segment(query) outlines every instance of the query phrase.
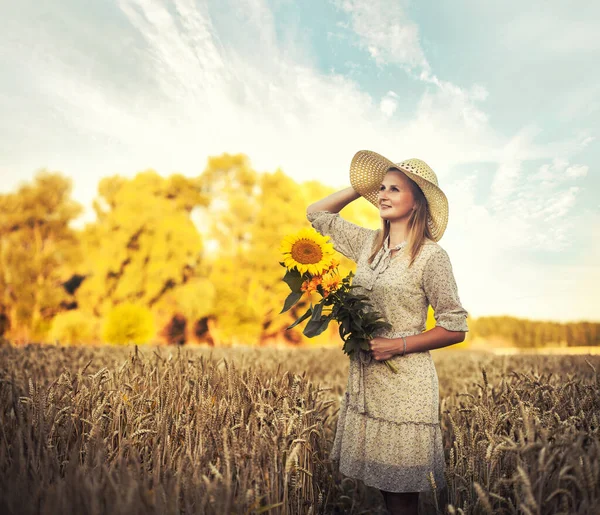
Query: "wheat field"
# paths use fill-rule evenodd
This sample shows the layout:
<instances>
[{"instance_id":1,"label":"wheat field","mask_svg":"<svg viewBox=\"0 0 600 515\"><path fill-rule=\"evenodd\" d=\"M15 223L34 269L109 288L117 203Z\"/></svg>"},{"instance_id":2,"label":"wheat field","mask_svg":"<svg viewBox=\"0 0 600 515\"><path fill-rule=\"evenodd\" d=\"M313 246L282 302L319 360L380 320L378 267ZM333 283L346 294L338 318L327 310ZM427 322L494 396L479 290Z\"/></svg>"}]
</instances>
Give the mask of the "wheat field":
<instances>
[{"instance_id":1,"label":"wheat field","mask_svg":"<svg viewBox=\"0 0 600 515\"><path fill-rule=\"evenodd\" d=\"M0 513L6 514L249 514L386 513L379 491L340 475L329 460L341 396L346 386L348 360L339 349L96 347L67 347L31 344L19 347L4 344L0 349ZM447 349L432 352L440 380L441 420L446 456L447 488L420 497L420 514L600 514L600 356L501 356Z\"/></svg>"}]
</instances>

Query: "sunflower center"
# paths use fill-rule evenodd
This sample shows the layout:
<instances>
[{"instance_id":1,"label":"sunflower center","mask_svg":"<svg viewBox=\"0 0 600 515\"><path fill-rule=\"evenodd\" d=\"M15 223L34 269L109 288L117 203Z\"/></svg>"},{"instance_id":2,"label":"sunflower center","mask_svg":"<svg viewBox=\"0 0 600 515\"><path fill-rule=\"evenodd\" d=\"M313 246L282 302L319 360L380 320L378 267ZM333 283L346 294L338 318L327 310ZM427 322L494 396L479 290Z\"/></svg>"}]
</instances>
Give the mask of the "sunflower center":
<instances>
[{"instance_id":1,"label":"sunflower center","mask_svg":"<svg viewBox=\"0 0 600 515\"><path fill-rule=\"evenodd\" d=\"M300 239L291 246L291 254L294 260L303 264L314 264L319 262L323 258L323 253L318 243L307 239Z\"/></svg>"}]
</instances>

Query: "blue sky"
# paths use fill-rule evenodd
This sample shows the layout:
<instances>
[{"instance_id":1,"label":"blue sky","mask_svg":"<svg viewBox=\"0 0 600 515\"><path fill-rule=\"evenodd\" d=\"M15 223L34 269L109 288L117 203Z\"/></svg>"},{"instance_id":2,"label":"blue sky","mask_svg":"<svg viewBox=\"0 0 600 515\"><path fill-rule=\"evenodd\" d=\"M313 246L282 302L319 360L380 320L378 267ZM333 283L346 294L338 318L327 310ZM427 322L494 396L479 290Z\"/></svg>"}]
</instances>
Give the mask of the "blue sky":
<instances>
[{"instance_id":1,"label":"blue sky","mask_svg":"<svg viewBox=\"0 0 600 515\"><path fill-rule=\"evenodd\" d=\"M450 253L463 305L474 316L503 314L553 320L600 320L600 304L596 298L600 283L600 188L598 132L600 128L600 37L596 27L600 8L593 2L517 2L349 0L219 0L113 0L33 2L0 0L0 192L12 191L42 168L61 171L74 179L74 197L88 208L80 224L92 218L91 204L100 178L117 173L130 177L149 167L164 175L179 172L193 177L203 171L208 156L229 152L246 152L257 170L273 171L279 167L297 180L317 179L340 188L348 186L348 166L356 150L371 149L396 162L416 156L434 168L450 203L450 224L440 244Z\"/></svg>"}]
</instances>

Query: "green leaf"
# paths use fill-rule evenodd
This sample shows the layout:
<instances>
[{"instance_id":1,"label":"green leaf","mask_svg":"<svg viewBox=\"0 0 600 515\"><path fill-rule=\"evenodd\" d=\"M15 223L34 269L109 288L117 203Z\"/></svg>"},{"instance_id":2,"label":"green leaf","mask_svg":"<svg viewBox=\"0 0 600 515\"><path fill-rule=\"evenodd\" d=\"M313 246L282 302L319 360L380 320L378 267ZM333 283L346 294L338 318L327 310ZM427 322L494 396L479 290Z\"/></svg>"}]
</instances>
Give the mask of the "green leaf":
<instances>
[{"instance_id":1,"label":"green leaf","mask_svg":"<svg viewBox=\"0 0 600 515\"><path fill-rule=\"evenodd\" d=\"M350 343L348 341L344 341L344 344L342 349L346 354L350 349Z\"/></svg>"},{"instance_id":2,"label":"green leaf","mask_svg":"<svg viewBox=\"0 0 600 515\"><path fill-rule=\"evenodd\" d=\"M287 328L288 330L294 327L309 317L312 313L312 305L306 312L291 325L288 327Z\"/></svg>"},{"instance_id":3,"label":"green leaf","mask_svg":"<svg viewBox=\"0 0 600 515\"><path fill-rule=\"evenodd\" d=\"M299 293L303 280L301 274L295 269L291 270L288 270L283 278L283 280L290 288L292 292Z\"/></svg>"},{"instance_id":4,"label":"green leaf","mask_svg":"<svg viewBox=\"0 0 600 515\"><path fill-rule=\"evenodd\" d=\"M344 352L350 355L360 347L360 339L352 337L353 338L348 338L345 343L343 348Z\"/></svg>"},{"instance_id":5,"label":"green leaf","mask_svg":"<svg viewBox=\"0 0 600 515\"><path fill-rule=\"evenodd\" d=\"M382 316L378 313L370 312L363 314L363 321L367 323L372 323L380 319L381 317Z\"/></svg>"},{"instance_id":6,"label":"green leaf","mask_svg":"<svg viewBox=\"0 0 600 515\"><path fill-rule=\"evenodd\" d=\"M292 291L288 296L285 301L284 306L282 310L279 314L281 314L285 312L291 308L291 307L299 301L303 294L302 292L294 292Z\"/></svg>"},{"instance_id":7,"label":"green leaf","mask_svg":"<svg viewBox=\"0 0 600 515\"><path fill-rule=\"evenodd\" d=\"M320 302L315 305L311 318L311 321L319 321L322 315L322 312L323 306L322 302Z\"/></svg>"},{"instance_id":8,"label":"green leaf","mask_svg":"<svg viewBox=\"0 0 600 515\"><path fill-rule=\"evenodd\" d=\"M365 339L361 339L359 344L361 349L366 350L366 351L370 350L369 341Z\"/></svg>"},{"instance_id":9,"label":"green leaf","mask_svg":"<svg viewBox=\"0 0 600 515\"><path fill-rule=\"evenodd\" d=\"M310 320L307 324L303 332L304 335L308 337L313 337L318 335L322 333L328 326L332 318L330 315L321 320Z\"/></svg>"},{"instance_id":10,"label":"green leaf","mask_svg":"<svg viewBox=\"0 0 600 515\"><path fill-rule=\"evenodd\" d=\"M351 318L350 322L351 328L352 331L356 331L360 332L362 330L362 326L359 319L357 318Z\"/></svg>"},{"instance_id":11,"label":"green leaf","mask_svg":"<svg viewBox=\"0 0 600 515\"><path fill-rule=\"evenodd\" d=\"M387 322L383 321L379 321L372 324L371 325L371 329L372 327L373 331L379 329L391 329L392 325Z\"/></svg>"}]
</instances>

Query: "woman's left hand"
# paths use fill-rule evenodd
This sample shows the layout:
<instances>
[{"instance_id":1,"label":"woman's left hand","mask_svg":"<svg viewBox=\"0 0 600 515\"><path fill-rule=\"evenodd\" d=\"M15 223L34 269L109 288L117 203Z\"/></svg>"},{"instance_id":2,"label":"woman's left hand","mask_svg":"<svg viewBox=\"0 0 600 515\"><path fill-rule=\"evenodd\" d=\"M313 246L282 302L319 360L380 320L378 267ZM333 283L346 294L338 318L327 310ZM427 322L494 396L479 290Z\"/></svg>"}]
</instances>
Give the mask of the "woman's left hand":
<instances>
[{"instance_id":1,"label":"woman's left hand","mask_svg":"<svg viewBox=\"0 0 600 515\"><path fill-rule=\"evenodd\" d=\"M389 359L398 353L398 350L394 343L392 339L380 337L377 337L369 341L369 344L373 358L378 361L381 361Z\"/></svg>"}]
</instances>

